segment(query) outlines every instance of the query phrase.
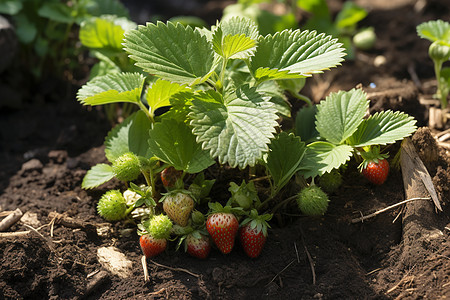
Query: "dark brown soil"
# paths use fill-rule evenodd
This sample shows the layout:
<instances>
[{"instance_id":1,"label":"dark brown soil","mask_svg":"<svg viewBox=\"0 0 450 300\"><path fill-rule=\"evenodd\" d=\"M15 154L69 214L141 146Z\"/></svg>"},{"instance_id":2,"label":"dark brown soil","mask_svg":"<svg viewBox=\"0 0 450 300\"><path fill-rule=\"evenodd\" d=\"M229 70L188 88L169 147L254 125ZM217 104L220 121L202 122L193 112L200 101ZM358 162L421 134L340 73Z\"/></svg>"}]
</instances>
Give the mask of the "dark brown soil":
<instances>
[{"instance_id":1,"label":"dark brown soil","mask_svg":"<svg viewBox=\"0 0 450 300\"><path fill-rule=\"evenodd\" d=\"M363 222L352 223L351 220L404 200L405 190L400 170L393 167L386 183L381 186L372 186L356 171L356 163L350 163L345 173L343 186L332 196L327 215L319 219L303 217L294 206L288 205L272 221L268 241L259 259L248 259L238 244L231 254L223 255L214 249L207 260L197 260L180 251L176 252L173 243L165 253L148 262L150 281L144 282L138 238L134 229L124 233L122 224L113 224L109 237L98 236L92 226L73 228L57 222L52 225L50 213L57 212L86 223L99 224L104 222L96 213L96 203L101 194L111 188L122 187L115 181L92 191L81 190L81 183L86 171L92 166L105 160L102 143L109 128L106 119L97 111L84 109L73 97L59 102L47 101L31 104L20 110L8 109L0 110L0 211L11 211L20 208L28 217L10 228L8 232L31 231L26 237L0 238L0 299L320 299L444 299L450 297L450 161L449 151L437 147L438 159L427 165L443 207L443 212L431 212L430 218L421 222L421 227L405 230L406 212L411 216L411 207L396 207ZM317 102L330 92L362 85L371 100L371 112L390 109L404 111L416 118L420 127L428 124L427 107L420 104L419 97L434 93L422 84L433 80L433 66L427 55L428 42L419 39L414 28L421 22L440 18L449 22L450 8L446 1L424 1L424 6L419 8L419 1L356 1L371 9L363 25L374 26L378 37L375 49L357 55L357 60L345 62L343 66L309 80L305 92ZM123 279L108 273L94 289L88 289L97 271L104 270L97 259L97 248L116 246L133 262L133 276ZM412 139L420 156L434 145L430 130L424 128ZM226 199L226 183L219 182L212 193ZM387 62L376 67L373 62L382 55ZM391 162L399 145L391 149ZM338 8L341 1L330 1Z\"/></svg>"}]
</instances>

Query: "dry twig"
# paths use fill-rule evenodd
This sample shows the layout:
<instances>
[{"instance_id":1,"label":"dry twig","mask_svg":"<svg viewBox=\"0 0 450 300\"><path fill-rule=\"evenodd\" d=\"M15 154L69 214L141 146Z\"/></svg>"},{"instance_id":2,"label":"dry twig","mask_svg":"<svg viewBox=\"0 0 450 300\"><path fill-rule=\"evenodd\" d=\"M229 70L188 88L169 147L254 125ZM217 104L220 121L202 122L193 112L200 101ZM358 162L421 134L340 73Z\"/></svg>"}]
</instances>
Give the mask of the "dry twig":
<instances>
[{"instance_id":1,"label":"dry twig","mask_svg":"<svg viewBox=\"0 0 450 300\"><path fill-rule=\"evenodd\" d=\"M146 283L149 279L148 266L147 267L146 257L144 254L141 258L142 267L143 267L144 276L144 280Z\"/></svg>"},{"instance_id":2,"label":"dry twig","mask_svg":"<svg viewBox=\"0 0 450 300\"><path fill-rule=\"evenodd\" d=\"M21 231L17 232L0 232L0 238L13 238L17 237L26 236L31 232L29 231Z\"/></svg>"},{"instance_id":3,"label":"dry twig","mask_svg":"<svg viewBox=\"0 0 450 300\"><path fill-rule=\"evenodd\" d=\"M300 228L301 234L301 238L304 248L306 255L307 255L311 270L313 279L313 285L317 284L316 283L316 276L315 272L314 263L310 254L306 246L306 244L304 240L304 233L302 229L303 228Z\"/></svg>"},{"instance_id":4,"label":"dry twig","mask_svg":"<svg viewBox=\"0 0 450 300\"><path fill-rule=\"evenodd\" d=\"M163 265L155 262L156 261L150 260L154 265L168 269L174 271L179 271L184 272L193 276L197 278L201 277L200 276L200 275L193 273L188 270L181 268L175 268Z\"/></svg>"},{"instance_id":5,"label":"dry twig","mask_svg":"<svg viewBox=\"0 0 450 300\"><path fill-rule=\"evenodd\" d=\"M295 261L295 259L293 260L278 273L277 273L267 285L268 285L274 281L278 276L292 265Z\"/></svg>"},{"instance_id":6,"label":"dry twig","mask_svg":"<svg viewBox=\"0 0 450 300\"><path fill-rule=\"evenodd\" d=\"M351 223L355 223L362 222L377 215L396 207L404 204L408 202L419 200L430 200L432 199L428 197L426 198L422 198L418 197L420 198L415 198L407 199L403 201L399 202L395 204L382 209L375 212L371 214L364 216L363 214L361 217L357 218L351 220Z\"/></svg>"},{"instance_id":7,"label":"dry twig","mask_svg":"<svg viewBox=\"0 0 450 300\"><path fill-rule=\"evenodd\" d=\"M23 215L22 211L18 208L11 213L5 218L0 222L0 231L4 231L8 229L20 220Z\"/></svg>"}]
</instances>

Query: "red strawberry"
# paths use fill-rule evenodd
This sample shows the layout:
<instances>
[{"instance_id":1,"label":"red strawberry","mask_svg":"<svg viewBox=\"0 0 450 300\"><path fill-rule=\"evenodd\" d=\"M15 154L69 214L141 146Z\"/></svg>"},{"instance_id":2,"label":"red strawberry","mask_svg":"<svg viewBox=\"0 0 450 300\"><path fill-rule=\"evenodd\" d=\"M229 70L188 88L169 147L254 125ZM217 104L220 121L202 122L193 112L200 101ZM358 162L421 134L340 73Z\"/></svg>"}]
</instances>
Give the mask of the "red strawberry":
<instances>
[{"instance_id":1,"label":"red strawberry","mask_svg":"<svg viewBox=\"0 0 450 300\"><path fill-rule=\"evenodd\" d=\"M239 231L240 240L244 250L247 255L252 258L255 258L259 256L261 252L266 241L267 235L267 227L269 227L267 221L271 220L272 215L267 215L269 214L259 216L256 210L252 210L250 217L244 220L241 227Z\"/></svg>"},{"instance_id":2,"label":"red strawberry","mask_svg":"<svg viewBox=\"0 0 450 300\"><path fill-rule=\"evenodd\" d=\"M174 167L171 166L166 168L162 171L161 172L160 177L161 175L161 180L163 184L166 188L169 188L175 186L176 183L179 178L181 178L181 172L176 170Z\"/></svg>"},{"instance_id":3,"label":"red strawberry","mask_svg":"<svg viewBox=\"0 0 450 300\"><path fill-rule=\"evenodd\" d=\"M219 250L224 254L230 253L233 248L235 241L235 237L237 234L239 226L238 220L232 212L231 214L231 207L228 206L224 208L218 203L209 203L210 208L212 208L214 212L207 218L206 224L206 228Z\"/></svg>"},{"instance_id":4,"label":"red strawberry","mask_svg":"<svg viewBox=\"0 0 450 300\"><path fill-rule=\"evenodd\" d=\"M364 160L359 167L362 173L368 180L374 184L379 185L383 184L387 178L389 171L389 162L385 159L389 156L386 154L380 154L380 149L378 145L366 152L361 152L361 155Z\"/></svg>"},{"instance_id":5,"label":"red strawberry","mask_svg":"<svg viewBox=\"0 0 450 300\"><path fill-rule=\"evenodd\" d=\"M379 185L383 184L387 178L389 171L389 164L387 160L385 159L378 159L378 162L372 161L368 162L367 164L362 170L363 175L371 182L374 184Z\"/></svg>"},{"instance_id":6,"label":"red strawberry","mask_svg":"<svg viewBox=\"0 0 450 300\"><path fill-rule=\"evenodd\" d=\"M167 240L165 239L157 239L148 234L147 234L140 236L140 245L143 252L146 257L149 258L156 256L161 253L166 249L167 244Z\"/></svg>"},{"instance_id":7,"label":"red strawberry","mask_svg":"<svg viewBox=\"0 0 450 300\"><path fill-rule=\"evenodd\" d=\"M210 242L209 237L205 235L200 233L199 231L194 231L196 232L191 233L187 236L185 241L186 245L186 250L191 256L203 259L207 258L211 249L211 245Z\"/></svg>"}]
</instances>

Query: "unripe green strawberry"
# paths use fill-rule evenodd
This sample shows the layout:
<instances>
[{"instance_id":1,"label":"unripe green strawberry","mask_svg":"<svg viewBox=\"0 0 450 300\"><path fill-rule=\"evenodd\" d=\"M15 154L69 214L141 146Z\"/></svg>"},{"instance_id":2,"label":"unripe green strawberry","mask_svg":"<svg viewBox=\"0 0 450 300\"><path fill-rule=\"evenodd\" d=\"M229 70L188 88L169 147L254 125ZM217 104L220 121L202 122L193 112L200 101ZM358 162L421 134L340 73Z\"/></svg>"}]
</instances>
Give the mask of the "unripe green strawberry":
<instances>
[{"instance_id":1,"label":"unripe green strawberry","mask_svg":"<svg viewBox=\"0 0 450 300\"><path fill-rule=\"evenodd\" d=\"M322 191L320 187L314 185L305 188L299 193L296 200L300 210L304 214L308 216L318 216L323 215L327 211L329 199L326 193Z\"/></svg>"},{"instance_id":2,"label":"unripe green strawberry","mask_svg":"<svg viewBox=\"0 0 450 300\"><path fill-rule=\"evenodd\" d=\"M373 27L369 27L362 30L356 34L354 35L353 40L354 45L359 49L364 50L370 50L375 45L376 39L376 35Z\"/></svg>"},{"instance_id":3,"label":"unripe green strawberry","mask_svg":"<svg viewBox=\"0 0 450 300\"><path fill-rule=\"evenodd\" d=\"M140 168L140 161L138 157L134 154L130 152L126 152L120 156L113 162L112 167L114 173L116 178L122 181L131 181L136 180L140 173L141 173Z\"/></svg>"},{"instance_id":4,"label":"unripe green strawberry","mask_svg":"<svg viewBox=\"0 0 450 300\"><path fill-rule=\"evenodd\" d=\"M172 228L173 225L171 221L166 215L160 214L161 215L156 215L152 217L149 223L148 227L148 231L153 238L157 239L167 239L170 235Z\"/></svg>"},{"instance_id":5,"label":"unripe green strawberry","mask_svg":"<svg viewBox=\"0 0 450 300\"><path fill-rule=\"evenodd\" d=\"M194 200L189 196L187 192L178 190L178 191L169 192L160 200L163 201L163 208L165 213L177 224L184 227L188 224L189 218L192 211L194 207Z\"/></svg>"},{"instance_id":6,"label":"unripe green strawberry","mask_svg":"<svg viewBox=\"0 0 450 300\"><path fill-rule=\"evenodd\" d=\"M332 171L328 173L324 173L319 179L319 185L325 192L330 194L335 192L341 185L343 180L341 175L337 169L333 169Z\"/></svg>"},{"instance_id":7,"label":"unripe green strawberry","mask_svg":"<svg viewBox=\"0 0 450 300\"><path fill-rule=\"evenodd\" d=\"M429 50L429 55L433 60L437 61L441 61L443 62L449 60L450 56L450 47L441 43L440 41L435 41L430 45Z\"/></svg>"},{"instance_id":8,"label":"unripe green strawberry","mask_svg":"<svg viewBox=\"0 0 450 300\"><path fill-rule=\"evenodd\" d=\"M122 219L126 216L128 207L127 207L125 199L122 194L119 190L110 190L103 195L100 199L97 206L97 210L100 216L109 221L117 221Z\"/></svg>"}]
</instances>

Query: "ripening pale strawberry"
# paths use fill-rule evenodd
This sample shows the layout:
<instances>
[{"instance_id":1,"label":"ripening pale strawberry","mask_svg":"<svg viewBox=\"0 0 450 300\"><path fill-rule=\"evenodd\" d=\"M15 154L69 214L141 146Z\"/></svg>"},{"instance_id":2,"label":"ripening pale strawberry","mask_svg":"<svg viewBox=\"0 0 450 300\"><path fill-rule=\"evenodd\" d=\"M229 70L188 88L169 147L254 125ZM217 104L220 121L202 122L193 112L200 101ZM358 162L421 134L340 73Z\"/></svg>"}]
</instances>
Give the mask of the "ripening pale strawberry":
<instances>
[{"instance_id":1,"label":"ripening pale strawberry","mask_svg":"<svg viewBox=\"0 0 450 300\"><path fill-rule=\"evenodd\" d=\"M263 248L267 238L267 229L269 226L267 222L271 219L272 215L267 214L259 216L256 210L252 210L249 218L248 218L243 221L239 230L239 235L242 246L246 254L251 258L255 258L259 256Z\"/></svg>"},{"instance_id":2,"label":"ripening pale strawberry","mask_svg":"<svg viewBox=\"0 0 450 300\"><path fill-rule=\"evenodd\" d=\"M128 208L126 204L126 201L122 194L119 190L111 190L103 194L98 203L97 207L97 211L99 215L108 221L115 221L122 220L126 216L128 212Z\"/></svg>"},{"instance_id":3,"label":"ripening pale strawberry","mask_svg":"<svg viewBox=\"0 0 450 300\"><path fill-rule=\"evenodd\" d=\"M212 239L220 251L224 254L230 253L234 246L236 236L238 231L239 225L238 221L234 214L231 211L231 207L223 207L218 203L209 203L209 205L213 210L212 214L209 215L206 222L206 228Z\"/></svg>"},{"instance_id":4,"label":"ripening pale strawberry","mask_svg":"<svg viewBox=\"0 0 450 300\"><path fill-rule=\"evenodd\" d=\"M372 161L368 162L362 169L362 174L371 182L376 185L380 185L384 183L388 176L389 170L389 164L387 160L385 159L378 159L378 162Z\"/></svg>"},{"instance_id":5,"label":"ripening pale strawberry","mask_svg":"<svg viewBox=\"0 0 450 300\"><path fill-rule=\"evenodd\" d=\"M320 187L315 185L311 185L301 190L296 199L299 208L302 213L308 216L319 216L323 215L327 211L329 199L326 193L322 191Z\"/></svg>"},{"instance_id":6,"label":"ripening pale strawberry","mask_svg":"<svg viewBox=\"0 0 450 300\"><path fill-rule=\"evenodd\" d=\"M177 191L173 191L166 194L161 200L163 203L163 209L166 214L177 224L181 226L187 226L190 216L195 204L193 199L189 196L187 192L178 190Z\"/></svg>"},{"instance_id":7,"label":"ripening pale strawberry","mask_svg":"<svg viewBox=\"0 0 450 300\"><path fill-rule=\"evenodd\" d=\"M165 239L157 239L153 237L149 234L145 234L140 237L140 245L143 252L146 257L149 258L156 256L161 253L166 249L167 245L167 240Z\"/></svg>"},{"instance_id":8,"label":"ripening pale strawberry","mask_svg":"<svg viewBox=\"0 0 450 300\"><path fill-rule=\"evenodd\" d=\"M130 152L126 152L117 158L112 164L112 169L117 179L128 182L137 179L141 172L140 169L140 161L138 157L134 153Z\"/></svg>"},{"instance_id":9,"label":"ripening pale strawberry","mask_svg":"<svg viewBox=\"0 0 450 300\"><path fill-rule=\"evenodd\" d=\"M185 243L186 250L191 256L203 259L207 258L209 254L211 249L211 245L209 237L203 234L198 231L195 231L186 236Z\"/></svg>"}]
</instances>

